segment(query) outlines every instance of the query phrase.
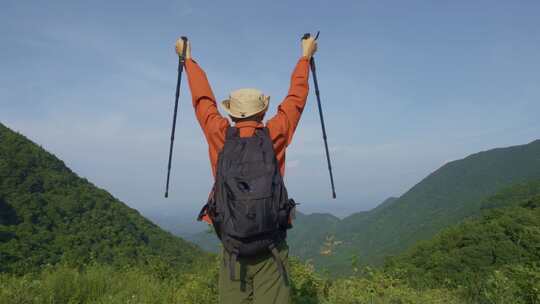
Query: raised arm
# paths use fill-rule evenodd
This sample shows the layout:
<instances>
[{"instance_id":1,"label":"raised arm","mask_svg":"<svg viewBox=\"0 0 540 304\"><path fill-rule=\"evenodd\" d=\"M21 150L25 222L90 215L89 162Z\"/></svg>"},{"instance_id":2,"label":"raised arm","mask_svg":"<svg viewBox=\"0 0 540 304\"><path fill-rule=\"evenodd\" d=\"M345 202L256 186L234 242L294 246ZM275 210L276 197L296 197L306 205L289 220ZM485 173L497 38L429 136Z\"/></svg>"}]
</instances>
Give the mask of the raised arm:
<instances>
[{"instance_id":1,"label":"raised arm","mask_svg":"<svg viewBox=\"0 0 540 304\"><path fill-rule=\"evenodd\" d=\"M196 62L190 58L186 60L185 66L188 77L188 80L192 96L192 101L198 121L206 136L227 127L229 124L227 119L220 114L217 108L216 100L208 81L206 75Z\"/></svg>"},{"instance_id":2,"label":"raised arm","mask_svg":"<svg viewBox=\"0 0 540 304\"><path fill-rule=\"evenodd\" d=\"M185 69L188 77L188 81L192 96L192 101L197 119L203 131L209 145L210 159L214 162L217 158L217 153L222 149L225 138L225 132L230 122L220 114L217 108L216 100L205 73L191 57L191 46L189 41L188 43L186 53ZM182 48L183 41L179 39L176 44L176 49L178 53Z\"/></svg>"},{"instance_id":3,"label":"raised arm","mask_svg":"<svg viewBox=\"0 0 540 304\"><path fill-rule=\"evenodd\" d=\"M268 121L267 125L274 141L288 146L292 141L293 136L298 124L305 106L309 90L308 79L309 81L309 61L311 57L317 50L317 42L312 38L302 40L302 56L296 65L291 77L289 90L287 96L278 107L277 114Z\"/></svg>"}]
</instances>

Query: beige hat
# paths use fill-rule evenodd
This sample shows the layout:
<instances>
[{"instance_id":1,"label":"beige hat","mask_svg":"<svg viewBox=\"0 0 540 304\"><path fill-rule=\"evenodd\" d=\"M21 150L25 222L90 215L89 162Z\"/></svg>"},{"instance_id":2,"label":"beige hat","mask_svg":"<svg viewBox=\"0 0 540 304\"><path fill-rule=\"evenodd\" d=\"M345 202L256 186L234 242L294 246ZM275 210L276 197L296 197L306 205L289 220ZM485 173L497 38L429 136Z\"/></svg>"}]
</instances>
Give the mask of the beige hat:
<instances>
[{"instance_id":1,"label":"beige hat","mask_svg":"<svg viewBox=\"0 0 540 304\"><path fill-rule=\"evenodd\" d=\"M266 96L260 91L256 89L251 89L241 89L231 92L228 99L221 102L222 106L229 115L236 118L246 118L265 111L268 109L270 98L270 96Z\"/></svg>"}]
</instances>

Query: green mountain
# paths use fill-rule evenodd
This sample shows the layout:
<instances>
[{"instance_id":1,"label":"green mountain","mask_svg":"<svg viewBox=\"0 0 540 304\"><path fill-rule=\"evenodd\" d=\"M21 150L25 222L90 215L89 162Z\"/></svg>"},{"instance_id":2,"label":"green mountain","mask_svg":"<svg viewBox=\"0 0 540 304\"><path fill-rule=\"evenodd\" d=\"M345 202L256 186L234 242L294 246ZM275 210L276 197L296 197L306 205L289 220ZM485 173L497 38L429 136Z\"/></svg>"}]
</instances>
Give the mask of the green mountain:
<instances>
[{"instance_id":1,"label":"green mountain","mask_svg":"<svg viewBox=\"0 0 540 304\"><path fill-rule=\"evenodd\" d=\"M75 174L54 156L0 124L0 303L7 303L167 303L217 303L218 268L223 264L220 258L211 260L197 248L165 232L130 208ZM540 157L537 150L530 160L529 172L520 167L521 174L511 175L520 182L477 200L464 200L474 207L469 216L435 234L429 240L417 242L405 252L387 259L383 268L358 268L358 261L365 258L356 252L358 259L337 260L338 253L358 239L342 240L343 229L355 227L357 221L372 221L375 217L384 218L402 203L403 198L390 198L371 211L359 213L342 220L328 214L298 214L289 240L292 247L308 244L317 250L318 262L335 261L334 269L347 269L351 275L335 279L322 276L309 265L292 258L290 262L290 272L293 303L520 303L527 304L540 303L540 177L534 178L534 159ZM519 152L537 149L538 142L534 142ZM498 173L498 162L491 162L488 168ZM54 268L41 266L55 263ZM510 178L498 178L506 183ZM419 184L412 189L422 189ZM307 250L302 254L313 254ZM428 177L422 183L430 182Z\"/></svg>"},{"instance_id":2,"label":"green mountain","mask_svg":"<svg viewBox=\"0 0 540 304\"><path fill-rule=\"evenodd\" d=\"M353 215L345 219L339 227L336 233L345 239L351 240L350 249L356 247L367 252L359 255L366 257L370 261L380 261L383 255L397 253L419 240L429 238L442 228L456 223L469 216L477 214L481 206L479 202L486 197L492 195L501 189L515 183L540 178L540 139L527 145L496 149L471 155L461 160L450 162L431 174L386 208L375 208L368 216L362 215Z\"/></svg>"},{"instance_id":3,"label":"green mountain","mask_svg":"<svg viewBox=\"0 0 540 304\"><path fill-rule=\"evenodd\" d=\"M481 298L486 297L484 290L490 284L507 294L512 303L538 303L540 291L540 232L540 180L518 184L508 188L482 202L482 215L478 218L466 220L461 224L446 229L430 240L418 243L404 254L388 260L384 268L418 288L442 288L458 289L466 286L470 297L481 302Z\"/></svg>"},{"instance_id":4,"label":"green mountain","mask_svg":"<svg viewBox=\"0 0 540 304\"><path fill-rule=\"evenodd\" d=\"M457 223L468 217L478 215L481 208L482 200L494 194L499 190L519 182L540 178L540 139L525 145L495 149L474 154L462 159L448 163L428 176L399 198L392 198L370 211L356 213L328 226L328 229L312 229L317 226L318 219L311 223L297 222L289 235L292 253L314 261L316 265L337 273L343 273L350 270L351 258L365 264L380 264L386 256L400 253L418 241L428 239L444 228Z\"/></svg>"},{"instance_id":5,"label":"green mountain","mask_svg":"<svg viewBox=\"0 0 540 304\"><path fill-rule=\"evenodd\" d=\"M328 240L328 239L336 228L340 220L339 218L327 213L314 213L306 215L300 212L296 212L296 217L293 223L294 228L288 231L288 242L293 249L292 250L296 256L308 257L314 248L320 247L318 253L325 250L324 243L332 240ZM297 227L301 227L303 229L297 229ZM300 246L297 244L303 244Z\"/></svg>"},{"instance_id":6,"label":"green mountain","mask_svg":"<svg viewBox=\"0 0 540 304\"><path fill-rule=\"evenodd\" d=\"M483 304L496 303L537 304L540 298L540 180L516 185L502 191L482 202L481 216L443 230L430 240L421 242L405 253L388 260L383 268L361 267L351 265L352 275L335 279L322 276L309 265L291 257L289 265L292 291L292 303L341 303L345 304L364 303L412 303ZM218 257L204 269L198 269L192 273L185 273L178 277L161 277L152 272L140 271L136 268L118 269L96 264L80 269L61 266L35 274L23 276L0 274L0 303L10 304L29 303L143 303L218 303L218 270L224 263ZM318 219L332 219L323 215L314 215Z\"/></svg>"},{"instance_id":7,"label":"green mountain","mask_svg":"<svg viewBox=\"0 0 540 304\"><path fill-rule=\"evenodd\" d=\"M62 263L73 265L80 265L92 262L121 266L137 264L179 271L190 269L193 264L207 256L200 249L177 237L163 230L120 201L104 190L98 188L85 179L78 176L73 172L60 160L23 136L12 131L0 123L0 272L23 273L37 271L44 265Z\"/></svg>"}]
</instances>

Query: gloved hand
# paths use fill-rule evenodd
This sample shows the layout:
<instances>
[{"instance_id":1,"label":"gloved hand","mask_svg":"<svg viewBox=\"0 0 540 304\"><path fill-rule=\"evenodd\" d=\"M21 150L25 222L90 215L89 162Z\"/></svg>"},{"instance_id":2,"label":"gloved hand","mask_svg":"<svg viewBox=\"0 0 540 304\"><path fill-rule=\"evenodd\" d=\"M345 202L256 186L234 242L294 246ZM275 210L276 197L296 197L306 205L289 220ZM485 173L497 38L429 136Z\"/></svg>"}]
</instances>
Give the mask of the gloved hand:
<instances>
[{"instance_id":1,"label":"gloved hand","mask_svg":"<svg viewBox=\"0 0 540 304\"><path fill-rule=\"evenodd\" d=\"M184 40L182 40L181 38L177 40L175 45L176 51L176 53L180 56L182 55L182 51L184 46ZM191 59L191 46L190 41L187 41L185 59Z\"/></svg>"},{"instance_id":2,"label":"gloved hand","mask_svg":"<svg viewBox=\"0 0 540 304\"><path fill-rule=\"evenodd\" d=\"M306 57L309 59L314 55L317 50L317 42L315 39L315 37L310 37L306 39L302 39L302 56Z\"/></svg>"}]
</instances>

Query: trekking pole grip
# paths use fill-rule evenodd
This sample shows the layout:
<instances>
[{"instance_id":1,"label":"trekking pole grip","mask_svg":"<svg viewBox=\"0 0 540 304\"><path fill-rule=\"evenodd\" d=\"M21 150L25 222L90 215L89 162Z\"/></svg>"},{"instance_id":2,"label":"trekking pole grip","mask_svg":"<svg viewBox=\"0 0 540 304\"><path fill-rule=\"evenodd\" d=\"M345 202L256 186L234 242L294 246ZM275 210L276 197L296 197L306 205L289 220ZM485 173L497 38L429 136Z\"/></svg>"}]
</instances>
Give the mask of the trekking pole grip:
<instances>
[{"instance_id":1,"label":"trekking pole grip","mask_svg":"<svg viewBox=\"0 0 540 304\"><path fill-rule=\"evenodd\" d=\"M185 60L187 47L188 39L186 36L181 36L181 38L183 41L183 45L181 55L179 55L179 56L182 61Z\"/></svg>"},{"instance_id":2,"label":"trekking pole grip","mask_svg":"<svg viewBox=\"0 0 540 304\"><path fill-rule=\"evenodd\" d=\"M305 33L302 37L301 39L303 40L307 39L311 37L311 34L309 33ZM319 36L320 32L321 31L317 31L316 35L315 36L315 40L317 40Z\"/></svg>"}]
</instances>

